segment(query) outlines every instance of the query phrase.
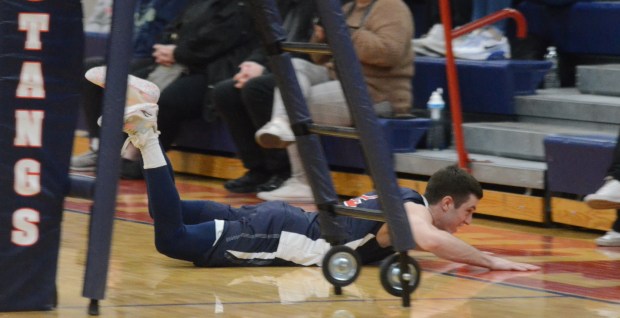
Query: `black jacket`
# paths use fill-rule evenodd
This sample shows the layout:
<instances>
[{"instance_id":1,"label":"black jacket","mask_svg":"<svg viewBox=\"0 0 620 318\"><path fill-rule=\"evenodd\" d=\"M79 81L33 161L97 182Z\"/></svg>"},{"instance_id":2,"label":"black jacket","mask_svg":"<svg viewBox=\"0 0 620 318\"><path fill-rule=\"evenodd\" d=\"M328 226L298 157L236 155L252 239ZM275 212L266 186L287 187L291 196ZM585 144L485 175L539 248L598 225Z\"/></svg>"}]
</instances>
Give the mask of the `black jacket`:
<instances>
[{"instance_id":1,"label":"black jacket","mask_svg":"<svg viewBox=\"0 0 620 318\"><path fill-rule=\"evenodd\" d=\"M182 14L169 26L167 43L177 44L174 54L175 60L179 63L187 66L191 73L203 73L208 76L208 82L213 83L230 77L236 73L238 66L249 53L258 46L257 38L253 30L254 28L247 1L243 0L232 1L228 0L193 0Z\"/></svg>"},{"instance_id":2,"label":"black jacket","mask_svg":"<svg viewBox=\"0 0 620 318\"><path fill-rule=\"evenodd\" d=\"M286 41L293 42L308 42L313 32L313 20L316 15L316 11L314 1L308 0L276 0L282 21L282 26L286 33ZM253 61L268 67L268 58L264 49L260 47L251 52L253 53L245 60ZM292 56L308 59L310 58L305 54L297 53L293 53Z\"/></svg>"},{"instance_id":3,"label":"black jacket","mask_svg":"<svg viewBox=\"0 0 620 318\"><path fill-rule=\"evenodd\" d=\"M188 5L183 13L168 26L163 43L173 44L177 46L174 52L174 57L177 63L184 65L188 68L188 72L193 74L202 73L206 76L208 85L205 89L205 99L203 117L207 120L212 120L212 110L209 95L211 85L225 79L230 78L237 73L239 64L259 45L258 38L255 33L253 21L249 5L247 0L192 0Z\"/></svg>"}]
</instances>

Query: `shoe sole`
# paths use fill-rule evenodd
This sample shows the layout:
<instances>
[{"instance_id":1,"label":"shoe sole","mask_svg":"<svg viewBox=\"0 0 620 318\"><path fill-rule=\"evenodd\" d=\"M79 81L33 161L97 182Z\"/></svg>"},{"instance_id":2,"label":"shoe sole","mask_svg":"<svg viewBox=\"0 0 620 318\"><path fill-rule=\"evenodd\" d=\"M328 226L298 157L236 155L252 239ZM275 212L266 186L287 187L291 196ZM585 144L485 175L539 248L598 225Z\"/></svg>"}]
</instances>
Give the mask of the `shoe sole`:
<instances>
[{"instance_id":1,"label":"shoe sole","mask_svg":"<svg viewBox=\"0 0 620 318\"><path fill-rule=\"evenodd\" d=\"M257 195L258 198L267 201L282 201L290 203L315 203L314 199L312 198L273 198L268 194L264 194L259 192Z\"/></svg>"},{"instance_id":2,"label":"shoe sole","mask_svg":"<svg viewBox=\"0 0 620 318\"><path fill-rule=\"evenodd\" d=\"M589 207L593 209L620 209L620 202L615 202L604 200L591 200L587 202L586 202Z\"/></svg>"},{"instance_id":3,"label":"shoe sole","mask_svg":"<svg viewBox=\"0 0 620 318\"><path fill-rule=\"evenodd\" d=\"M92 172L96 171L96 167L94 166L92 167L70 167L70 170L78 172Z\"/></svg>"},{"instance_id":4,"label":"shoe sole","mask_svg":"<svg viewBox=\"0 0 620 318\"><path fill-rule=\"evenodd\" d=\"M269 133L262 133L257 139L258 144L262 146L264 148L270 148L268 149L278 148L280 149L285 148L289 145L295 142L293 141L288 141L282 140L279 136Z\"/></svg>"},{"instance_id":5,"label":"shoe sole","mask_svg":"<svg viewBox=\"0 0 620 318\"><path fill-rule=\"evenodd\" d=\"M620 246L620 242L600 242L596 241L596 245L598 246L607 247L616 247Z\"/></svg>"},{"instance_id":6,"label":"shoe sole","mask_svg":"<svg viewBox=\"0 0 620 318\"><path fill-rule=\"evenodd\" d=\"M137 92L139 103L157 103L160 95L160 91L156 84L132 75L128 75L127 86ZM105 72L103 67L99 67L86 71L85 78L92 83L103 88L105 87ZM133 92L127 91L128 97Z\"/></svg>"}]
</instances>

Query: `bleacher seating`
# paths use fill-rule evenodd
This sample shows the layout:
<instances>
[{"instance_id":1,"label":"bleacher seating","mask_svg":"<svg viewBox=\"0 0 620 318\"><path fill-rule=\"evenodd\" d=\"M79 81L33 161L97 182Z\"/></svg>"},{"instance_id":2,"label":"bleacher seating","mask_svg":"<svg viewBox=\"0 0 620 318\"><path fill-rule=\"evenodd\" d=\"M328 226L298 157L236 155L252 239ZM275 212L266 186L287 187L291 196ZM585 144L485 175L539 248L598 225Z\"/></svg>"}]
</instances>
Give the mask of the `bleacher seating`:
<instances>
[{"instance_id":1,"label":"bleacher seating","mask_svg":"<svg viewBox=\"0 0 620 318\"><path fill-rule=\"evenodd\" d=\"M620 56L620 44L617 40L620 36L620 28L616 27L620 18L620 2L608 1L580 1L570 6L562 7L557 7L551 10L546 9L544 5L531 1L523 1L517 9L526 17L529 32L538 36L550 39L560 52L578 54L597 55Z\"/></svg>"},{"instance_id":2,"label":"bleacher seating","mask_svg":"<svg viewBox=\"0 0 620 318\"><path fill-rule=\"evenodd\" d=\"M456 60L460 88L462 109L463 112L514 115L514 97L520 95L529 95L534 94L545 74L551 66L551 62L541 61L505 60L484 61L464 60ZM418 56L415 62L416 75L413 80L414 108L426 108L426 103L432 92L441 86L447 92L445 58L439 58ZM446 103L449 103L449 96L445 93Z\"/></svg>"}]
</instances>

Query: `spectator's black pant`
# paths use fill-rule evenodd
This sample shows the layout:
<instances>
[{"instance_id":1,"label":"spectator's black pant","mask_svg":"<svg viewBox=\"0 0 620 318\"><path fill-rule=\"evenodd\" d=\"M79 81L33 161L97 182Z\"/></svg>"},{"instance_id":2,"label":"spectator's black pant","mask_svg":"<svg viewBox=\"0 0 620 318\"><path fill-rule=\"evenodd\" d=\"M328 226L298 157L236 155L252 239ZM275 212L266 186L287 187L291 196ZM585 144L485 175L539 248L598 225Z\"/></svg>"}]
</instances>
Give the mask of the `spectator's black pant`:
<instances>
[{"instance_id":1,"label":"spectator's black pant","mask_svg":"<svg viewBox=\"0 0 620 318\"><path fill-rule=\"evenodd\" d=\"M168 151L170 147L177 137L182 126L189 120L197 118L201 118L207 92L206 93L207 85L206 76L201 74L189 74L183 75L174 81L162 91L159 99L158 128L161 132L160 139L161 144L164 150Z\"/></svg>"},{"instance_id":2,"label":"spectator's black pant","mask_svg":"<svg viewBox=\"0 0 620 318\"><path fill-rule=\"evenodd\" d=\"M271 119L275 79L272 74L266 74L249 80L241 90L234 87L235 82L231 79L216 84L213 90L213 101L216 109L227 124L230 132L239 151L239 155L245 167L251 170L261 170L275 174L284 175L291 172L286 149L264 149L255 142L255 132Z\"/></svg>"}]
</instances>

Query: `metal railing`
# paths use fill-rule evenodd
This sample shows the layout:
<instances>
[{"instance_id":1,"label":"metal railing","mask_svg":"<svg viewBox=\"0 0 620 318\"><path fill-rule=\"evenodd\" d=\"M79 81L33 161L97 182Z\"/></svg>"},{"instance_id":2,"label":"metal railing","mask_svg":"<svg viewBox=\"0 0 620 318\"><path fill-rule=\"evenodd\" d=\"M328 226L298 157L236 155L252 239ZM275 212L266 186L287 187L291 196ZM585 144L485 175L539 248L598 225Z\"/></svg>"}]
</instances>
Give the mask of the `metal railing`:
<instances>
[{"instance_id":1,"label":"metal railing","mask_svg":"<svg viewBox=\"0 0 620 318\"><path fill-rule=\"evenodd\" d=\"M439 0L441 20L444 28L444 35L446 47L446 67L448 91L450 99L450 109L452 117L455 144L458 157L458 161L459 167L470 170L470 160L465 146L462 128L462 115L460 91L458 83L458 77L455 60L452 48L452 40L485 26L496 22L506 18L511 18L516 21L517 31L516 36L520 38L525 38L527 34L527 25L524 16L518 11L514 9L504 9L496 12L452 30L451 8L448 0Z\"/></svg>"}]
</instances>

